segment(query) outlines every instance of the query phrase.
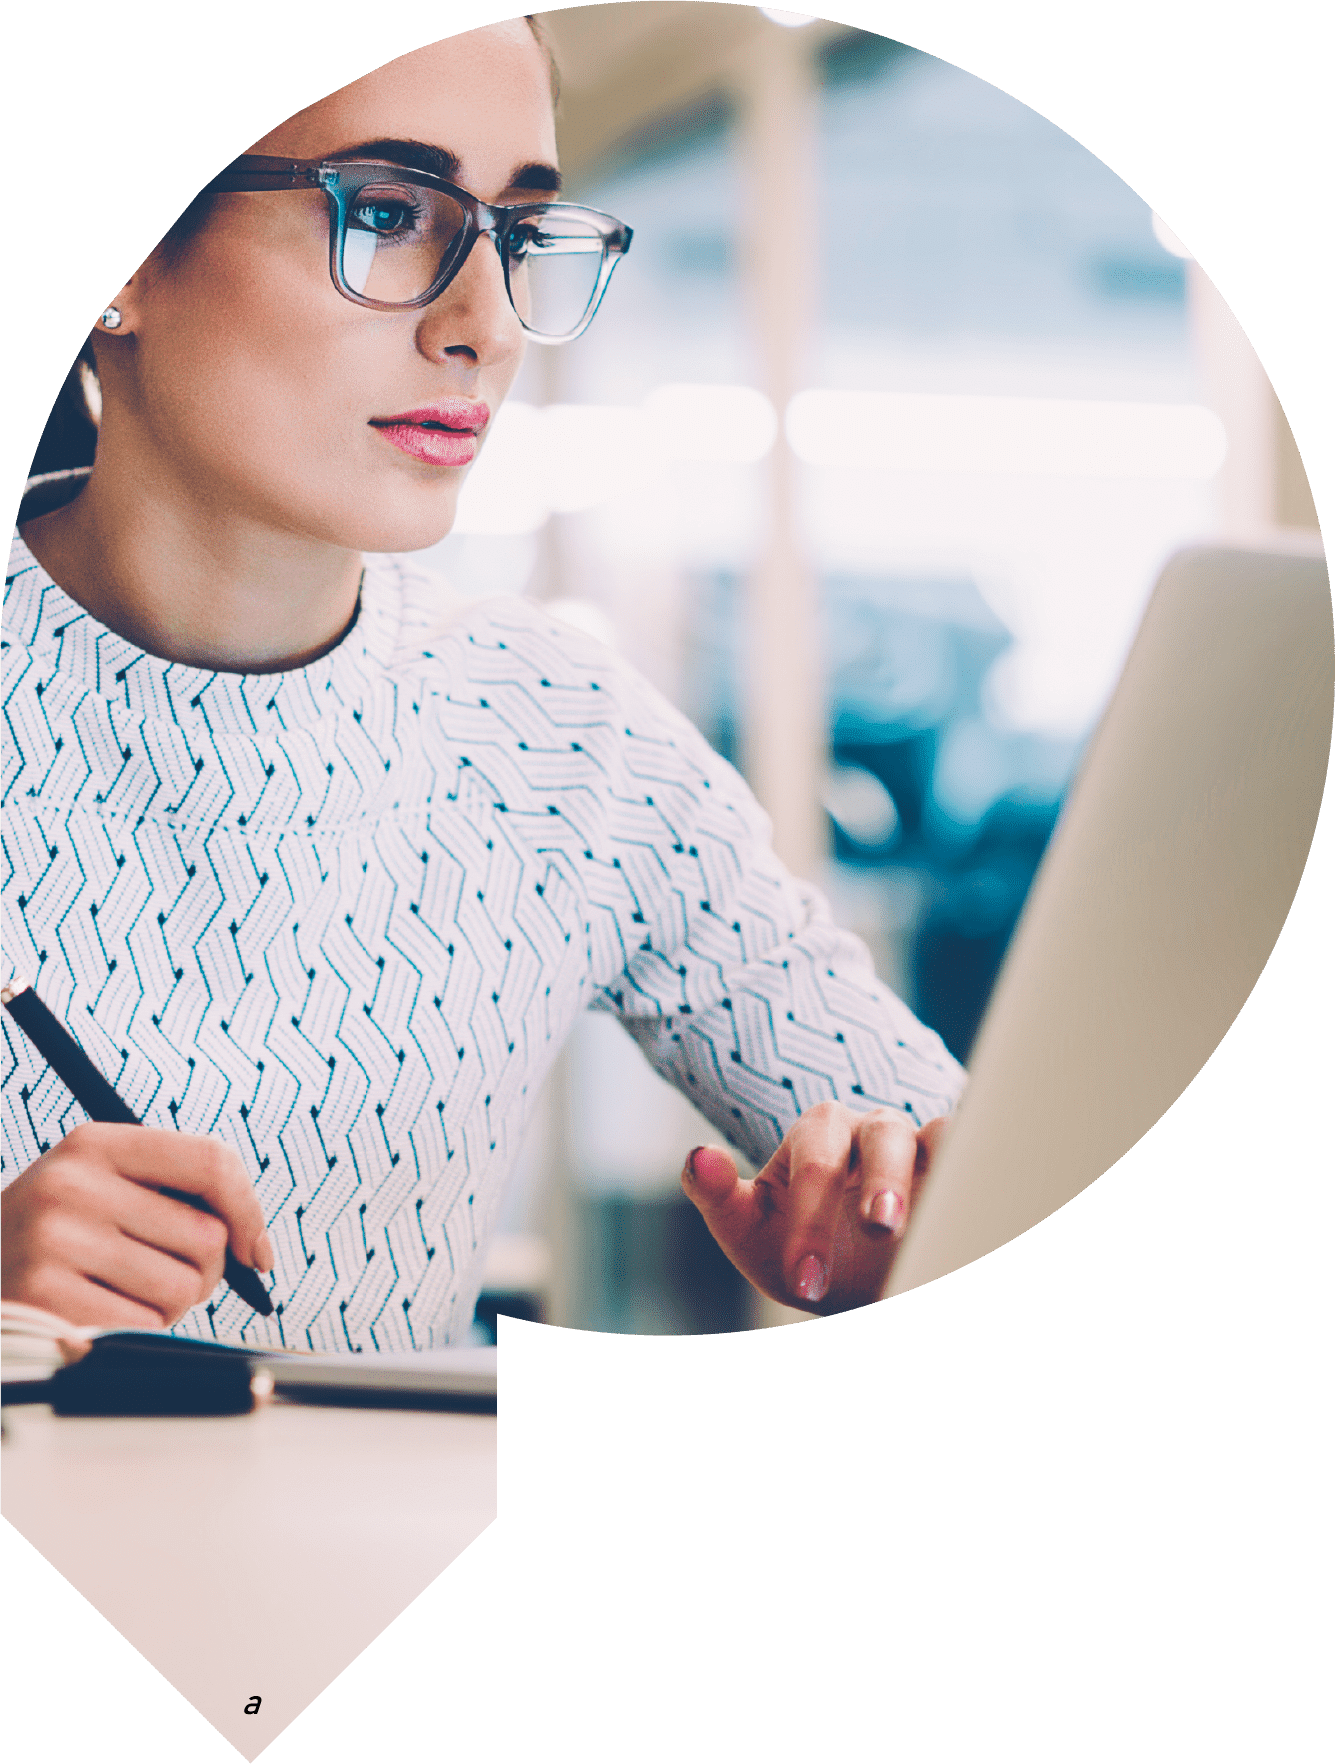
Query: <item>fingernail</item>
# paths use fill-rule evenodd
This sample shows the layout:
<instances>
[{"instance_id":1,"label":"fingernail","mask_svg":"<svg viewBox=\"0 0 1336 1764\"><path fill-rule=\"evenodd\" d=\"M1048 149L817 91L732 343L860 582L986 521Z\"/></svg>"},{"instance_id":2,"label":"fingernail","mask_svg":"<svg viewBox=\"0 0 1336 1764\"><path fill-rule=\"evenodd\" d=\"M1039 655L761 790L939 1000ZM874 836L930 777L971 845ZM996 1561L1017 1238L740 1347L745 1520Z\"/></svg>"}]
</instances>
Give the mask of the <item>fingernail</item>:
<instances>
[{"instance_id":1,"label":"fingernail","mask_svg":"<svg viewBox=\"0 0 1336 1764\"><path fill-rule=\"evenodd\" d=\"M685 1168L686 1174L694 1179L695 1175L695 1160L698 1154L704 1149L704 1145L698 1145L691 1150L687 1156Z\"/></svg>"},{"instance_id":2,"label":"fingernail","mask_svg":"<svg viewBox=\"0 0 1336 1764\"><path fill-rule=\"evenodd\" d=\"M904 1207L900 1196L891 1189L878 1193L873 1199L868 1215L870 1222L880 1226L893 1233L898 1232L904 1221Z\"/></svg>"},{"instance_id":3,"label":"fingernail","mask_svg":"<svg viewBox=\"0 0 1336 1764\"><path fill-rule=\"evenodd\" d=\"M826 1293L828 1284L828 1272L823 1262L813 1254L808 1254L799 1265L795 1285L796 1295L809 1302L819 1302Z\"/></svg>"},{"instance_id":4,"label":"fingernail","mask_svg":"<svg viewBox=\"0 0 1336 1764\"><path fill-rule=\"evenodd\" d=\"M273 1271L275 1264L275 1257L271 1241L267 1230L262 1229L253 1246L252 1265L258 1272L265 1273Z\"/></svg>"}]
</instances>

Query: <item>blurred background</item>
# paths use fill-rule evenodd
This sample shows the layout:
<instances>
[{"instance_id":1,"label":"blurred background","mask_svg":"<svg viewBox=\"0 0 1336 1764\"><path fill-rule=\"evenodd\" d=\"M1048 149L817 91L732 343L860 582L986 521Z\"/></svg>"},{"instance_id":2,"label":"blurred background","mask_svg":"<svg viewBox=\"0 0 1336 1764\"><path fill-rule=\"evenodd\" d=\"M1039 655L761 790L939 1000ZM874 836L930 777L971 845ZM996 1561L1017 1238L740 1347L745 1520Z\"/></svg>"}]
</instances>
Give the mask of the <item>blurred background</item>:
<instances>
[{"instance_id":1,"label":"blurred background","mask_svg":"<svg viewBox=\"0 0 1336 1764\"><path fill-rule=\"evenodd\" d=\"M1106 702L1162 564L1181 545L1215 539L1260 544L1317 520L1293 438L1255 353L1186 248L1112 171L1035 112L964 72L903 45L789 11L644 1L542 14L562 68L558 136L569 194L631 223L636 237L590 333L568 349L535 349L462 498L457 530L428 556L466 595L528 594L614 646L661 688L744 773L774 821L777 848L869 945L880 974L966 1061L1002 957L1082 750ZM486 1330L499 1310L602 1331L711 1332L798 1318L754 1296L716 1249L677 1184L687 1150L716 1133L652 1072L612 1018L589 1015L553 1072L515 1177L478 1322Z\"/></svg>"}]
</instances>

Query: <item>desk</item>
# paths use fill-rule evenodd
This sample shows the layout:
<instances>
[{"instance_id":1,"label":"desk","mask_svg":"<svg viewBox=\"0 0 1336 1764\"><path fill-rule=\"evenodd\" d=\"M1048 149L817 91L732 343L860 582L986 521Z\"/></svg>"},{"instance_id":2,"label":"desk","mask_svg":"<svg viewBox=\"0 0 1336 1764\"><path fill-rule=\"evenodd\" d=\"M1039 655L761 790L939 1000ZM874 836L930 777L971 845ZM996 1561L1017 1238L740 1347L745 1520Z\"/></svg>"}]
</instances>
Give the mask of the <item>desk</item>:
<instances>
[{"instance_id":1,"label":"desk","mask_svg":"<svg viewBox=\"0 0 1336 1764\"><path fill-rule=\"evenodd\" d=\"M318 1407L277 1402L247 1417L175 1419L61 1419L39 1404L5 1410L3 1515L248 1758L256 1757L496 1516L496 1417L485 1415ZM249 1696L263 1698L258 1715L242 1713Z\"/></svg>"}]
</instances>

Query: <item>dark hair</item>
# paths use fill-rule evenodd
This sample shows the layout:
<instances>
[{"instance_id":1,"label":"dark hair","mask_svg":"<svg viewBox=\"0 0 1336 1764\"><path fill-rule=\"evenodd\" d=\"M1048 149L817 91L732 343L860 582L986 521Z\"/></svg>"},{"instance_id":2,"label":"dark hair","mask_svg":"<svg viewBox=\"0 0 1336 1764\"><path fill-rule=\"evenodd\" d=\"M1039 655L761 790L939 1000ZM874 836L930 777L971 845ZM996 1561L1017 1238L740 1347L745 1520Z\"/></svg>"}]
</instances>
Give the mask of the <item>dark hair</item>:
<instances>
[{"instance_id":1,"label":"dark hair","mask_svg":"<svg viewBox=\"0 0 1336 1764\"><path fill-rule=\"evenodd\" d=\"M92 338L90 334L64 379L43 431L29 470L30 476L91 466L95 454L100 403ZM157 249L170 257L181 250L206 222L214 201L211 196L197 195L169 229ZM553 45L542 21L536 14L523 16L548 63L554 108L560 99L560 74Z\"/></svg>"},{"instance_id":2,"label":"dark hair","mask_svg":"<svg viewBox=\"0 0 1336 1764\"><path fill-rule=\"evenodd\" d=\"M84 344L66 376L51 410L29 469L29 477L91 465L95 454L97 434L96 419L93 408L96 390L96 376L90 339Z\"/></svg>"}]
</instances>

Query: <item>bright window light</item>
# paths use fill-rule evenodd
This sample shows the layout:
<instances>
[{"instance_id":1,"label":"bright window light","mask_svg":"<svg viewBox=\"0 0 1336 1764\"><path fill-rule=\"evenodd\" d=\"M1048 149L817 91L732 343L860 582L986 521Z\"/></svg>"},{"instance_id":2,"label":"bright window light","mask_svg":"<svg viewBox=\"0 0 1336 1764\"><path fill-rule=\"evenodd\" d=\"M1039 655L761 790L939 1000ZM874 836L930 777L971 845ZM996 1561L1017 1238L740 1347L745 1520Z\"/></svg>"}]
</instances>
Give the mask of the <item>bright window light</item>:
<instances>
[{"instance_id":1,"label":"bright window light","mask_svg":"<svg viewBox=\"0 0 1336 1764\"><path fill-rule=\"evenodd\" d=\"M668 458L703 463L750 464L763 459L772 449L778 433L778 416L768 397L748 385L666 384L649 393L642 406L651 428L653 444Z\"/></svg>"},{"instance_id":2,"label":"bright window light","mask_svg":"<svg viewBox=\"0 0 1336 1764\"><path fill-rule=\"evenodd\" d=\"M541 451L538 409L520 402L510 402L501 408L489 427L479 459L469 473L459 497L453 531L460 534L498 536L534 533L543 525L550 511L545 485L540 483L533 466Z\"/></svg>"},{"instance_id":3,"label":"bright window light","mask_svg":"<svg viewBox=\"0 0 1336 1764\"><path fill-rule=\"evenodd\" d=\"M1067 633L1055 633L1056 642L1017 642L1002 653L991 666L983 682L982 703L986 722L996 730L1039 732L1076 739L1087 733L1100 706L1106 701L1112 686L1105 657L1097 647L1092 650L1061 639Z\"/></svg>"},{"instance_id":4,"label":"bright window light","mask_svg":"<svg viewBox=\"0 0 1336 1764\"><path fill-rule=\"evenodd\" d=\"M1167 226L1157 214L1152 214L1152 230L1155 238L1162 248L1178 258L1192 260L1192 254L1182 242Z\"/></svg>"},{"instance_id":5,"label":"bright window light","mask_svg":"<svg viewBox=\"0 0 1336 1764\"><path fill-rule=\"evenodd\" d=\"M1224 427L1216 413L1202 406L980 396L809 390L795 396L785 415L785 433L796 455L808 464L912 473L1015 474L1067 477L1209 480L1219 471L1228 449Z\"/></svg>"},{"instance_id":6,"label":"bright window light","mask_svg":"<svg viewBox=\"0 0 1336 1764\"><path fill-rule=\"evenodd\" d=\"M594 508L635 487L651 466L644 413L633 407L554 404L539 410L538 453L531 466L553 512L574 513Z\"/></svg>"},{"instance_id":7,"label":"bright window light","mask_svg":"<svg viewBox=\"0 0 1336 1764\"><path fill-rule=\"evenodd\" d=\"M460 495L455 531L464 534L513 535L537 531L552 512L572 513L599 507L643 485L668 464L751 465L768 455L778 435L778 416L769 400L752 386L720 384L668 384L651 391L641 406L508 404L502 407Z\"/></svg>"}]
</instances>

